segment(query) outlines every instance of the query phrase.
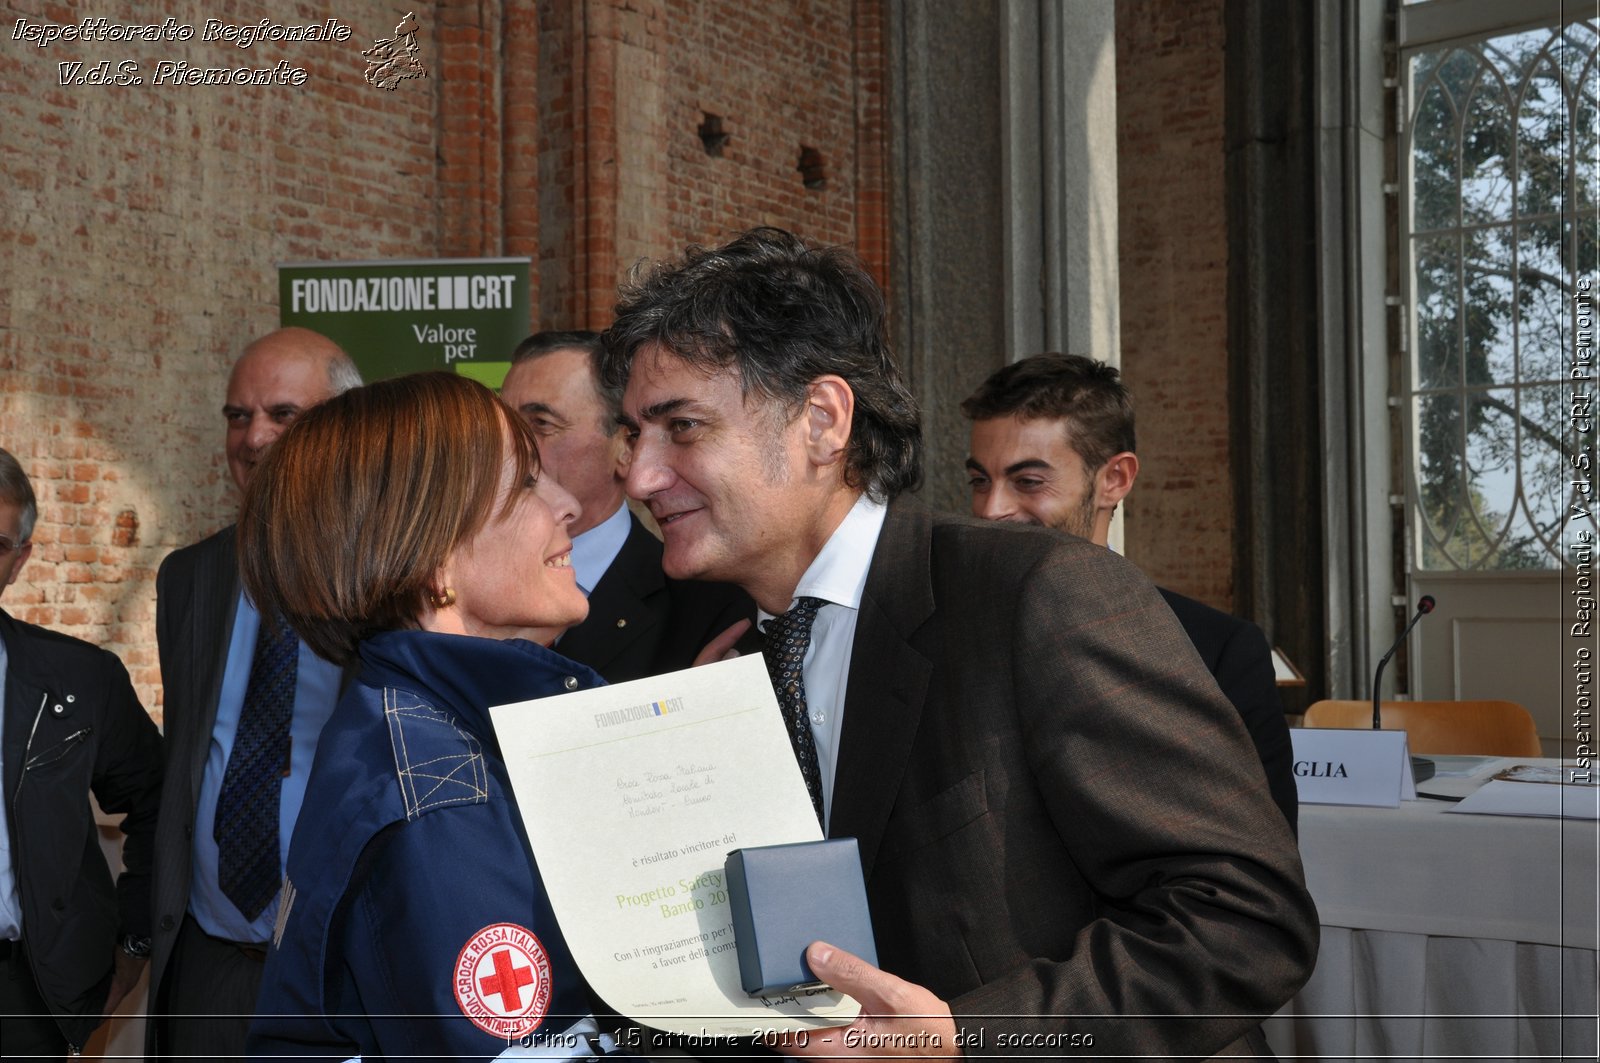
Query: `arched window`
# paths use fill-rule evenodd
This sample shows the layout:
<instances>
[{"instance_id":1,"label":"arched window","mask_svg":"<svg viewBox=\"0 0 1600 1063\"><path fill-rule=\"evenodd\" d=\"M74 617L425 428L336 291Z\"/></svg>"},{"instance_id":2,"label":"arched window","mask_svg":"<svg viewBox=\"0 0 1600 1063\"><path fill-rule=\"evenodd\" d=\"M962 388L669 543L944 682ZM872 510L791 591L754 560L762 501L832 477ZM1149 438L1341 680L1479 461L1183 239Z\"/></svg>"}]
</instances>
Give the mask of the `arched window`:
<instances>
[{"instance_id":1,"label":"arched window","mask_svg":"<svg viewBox=\"0 0 1600 1063\"><path fill-rule=\"evenodd\" d=\"M1550 752L1574 750L1573 699L1593 695L1577 688L1573 662L1600 649L1594 632L1574 625L1581 615L1593 616L1600 381L1593 324L1595 288L1600 285L1600 66L1600 23L1594 6L1536 0L1514 5L1468 0L1421 0L1398 6L1394 162L1399 206L1393 257L1402 315L1397 330L1401 431L1398 462L1404 476L1406 601L1433 593L1440 606L1414 633L1409 693L1424 698L1508 698L1529 707Z\"/></svg>"},{"instance_id":2,"label":"arched window","mask_svg":"<svg viewBox=\"0 0 1600 1063\"><path fill-rule=\"evenodd\" d=\"M1596 97L1596 25L1576 21L1476 39L1447 41L1403 52L1407 116L1402 141L1405 201L1403 242L1409 288L1408 354L1410 472L1413 478L1413 563L1424 571L1553 569L1570 562L1581 524L1594 532L1590 477L1596 412L1592 328L1588 359L1580 361L1578 321L1596 260L1596 155L1600 118Z\"/></svg>"}]
</instances>

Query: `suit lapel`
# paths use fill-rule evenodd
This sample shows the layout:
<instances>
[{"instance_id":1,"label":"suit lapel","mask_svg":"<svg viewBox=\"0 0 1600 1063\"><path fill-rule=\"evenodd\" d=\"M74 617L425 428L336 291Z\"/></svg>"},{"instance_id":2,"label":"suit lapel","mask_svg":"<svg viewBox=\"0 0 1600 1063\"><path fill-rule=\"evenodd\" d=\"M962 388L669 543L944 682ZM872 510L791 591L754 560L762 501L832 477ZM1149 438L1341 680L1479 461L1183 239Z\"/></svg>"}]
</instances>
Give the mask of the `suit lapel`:
<instances>
[{"instance_id":1,"label":"suit lapel","mask_svg":"<svg viewBox=\"0 0 1600 1063\"><path fill-rule=\"evenodd\" d=\"M188 657L193 663L190 681L200 710L194 739L188 751L189 788L191 803L198 802L198 791L215 724L237 607L239 589L234 530L231 525L215 538L214 545L199 558L194 573L195 584L187 598L193 605L189 631L191 642Z\"/></svg>"},{"instance_id":2,"label":"suit lapel","mask_svg":"<svg viewBox=\"0 0 1600 1063\"><path fill-rule=\"evenodd\" d=\"M603 675L637 641L662 620L648 600L666 585L661 568L659 544L637 519L630 514L630 530L622 548L590 594L588 618L561 639L556 648L559 652L587 664Z\"/></svg>"},{"instance_id":3,"label":"suit lapel","mask_svg":"<svg viewBox=\"0 0 1600 1063\"><path fill-rule=\"evenodd\" d=\"M4 687L0 692L4 700L0 707L5 713L4 727L3 774L4 800L0 804L0 815L4 815L12 797L17 791L28 735L45 694L43 690L24 679L18 663L23 657L23 639L9 615L0 610L0 639L5 642L8 662Z\"/></svg>"},{"instance_id":4,"label":"suit lapel","mask_svg":"<svg viewBox=\"0 0 1600 1063\"><path fill-rule=\"evenodd\" d=\"M869 570L853 643L842 736L834 784L829 836L858 838L865 875L869 876L917 733L933 665L908 639L934 612L929 563L931 516L927 508L911 501L891 503Z\"/></svg>"}]
</instances>

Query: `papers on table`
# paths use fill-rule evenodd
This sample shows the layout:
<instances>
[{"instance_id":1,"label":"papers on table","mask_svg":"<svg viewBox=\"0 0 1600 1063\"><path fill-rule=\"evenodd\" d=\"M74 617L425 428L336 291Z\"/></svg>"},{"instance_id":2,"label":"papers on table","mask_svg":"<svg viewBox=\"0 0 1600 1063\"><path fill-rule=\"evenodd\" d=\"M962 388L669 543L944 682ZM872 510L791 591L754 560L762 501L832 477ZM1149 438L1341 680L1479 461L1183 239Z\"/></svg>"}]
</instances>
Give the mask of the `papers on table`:
<instances>
[{"instance_id":1,"label":"papers on table","mask_svg":"<svg viewBox=\"0 0 1600 1063\"><path fill-rule=\"evenodd\" d=\"M748 657L629 683L490 709L541 876L569 946L588 983L617 1011L650 1027L691 1037L724 1037L847 1025L860 1011L853 999L831 991L753 999L742 991L724 868L725 854L736 848L818 840L822 835L760 656Z\"/></svg>"},{"instance_id":2,"label":"papers on table","mask_svg":"<svg viewBox=\"0 0 1600 1063\"><path fill-rule=\"evenodd\" d=\"M1491 756L1427 754L1425 758L1435 765L1434 779L1471 778L1479 774L1486 765L1501 758Z\"/></svg>"},{"instance_id":3,"label":"papers on table","mask_svg":"<svg viewBox=\"0 0 1600 1063\"><path fill-rule=\"evenodd\" d=\"M1449 812L1600 820L1600 787L1591 771L1579 772L1570 767L1517 765L1497 773L1480 788L1451 808Z\"/></svg>"},{"instance_id":4,"label":"papers on table","mask_svg":"<svg viewBox=\"0 0 1600 1063\"><path fill-rule=\"evenodd\" d=\"M1456 800L1469 796L1482 786L1495 765L1504 763L1504 758L1488 756L1448 755L1428 754L1423 758L1435 764L1435 772L1433 776L1416 784L1418 793L1422 797Z\"/></svg>"}]
</instances>

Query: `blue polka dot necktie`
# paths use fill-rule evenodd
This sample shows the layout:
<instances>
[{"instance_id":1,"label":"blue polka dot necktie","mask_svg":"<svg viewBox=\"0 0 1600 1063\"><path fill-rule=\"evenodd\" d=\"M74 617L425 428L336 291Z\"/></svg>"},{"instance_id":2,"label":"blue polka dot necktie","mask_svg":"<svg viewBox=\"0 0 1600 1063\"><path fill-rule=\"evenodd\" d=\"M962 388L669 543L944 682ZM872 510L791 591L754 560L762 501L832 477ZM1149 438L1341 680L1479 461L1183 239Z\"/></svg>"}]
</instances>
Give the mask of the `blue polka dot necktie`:
<instances>
[{"instance_id":1,"label":"blue polka dot necktie","mask_svg":"<svg viewBox=\"0 0 1600 1063\"><path fill-rule=\"evenodd\" d=\"M255 920L280 889L279 798L290 755L290 728L295 694L298 639L280 616L263 614L239 722L219 795L213 833L218 846L218 873L220 889L248 920Z\"/></svg>"},{"instance_id":2,"label":"blue polka dot necktie","mask_svg":"<svg viewBox=\"0 0 1600 1063\"><path fill-rule=\"evenodd\" d=\"M823 799L820 769L807 708L802 666L811 638L811 629L819 608L826 603L821 599L801 596L790 610L766 622L763 626L764 643L763 655L785 722L793 749L815 809L819 823L823 822Z\"/></svg>"}]
</instances>

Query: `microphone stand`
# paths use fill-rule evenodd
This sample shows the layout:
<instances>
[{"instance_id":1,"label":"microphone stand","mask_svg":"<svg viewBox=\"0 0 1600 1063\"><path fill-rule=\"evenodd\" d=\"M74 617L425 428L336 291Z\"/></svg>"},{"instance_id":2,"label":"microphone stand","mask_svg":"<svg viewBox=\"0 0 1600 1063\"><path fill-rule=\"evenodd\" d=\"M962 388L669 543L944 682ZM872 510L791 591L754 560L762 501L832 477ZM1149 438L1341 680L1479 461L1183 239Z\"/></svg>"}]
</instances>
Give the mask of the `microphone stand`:
<instances>
[{"instance_id":1,"label":"microphone stand","mask_svg":"<svg viewBox=\"0 0 1600 1063\"><path fill-rule=\"evenodd\" d=\"M1435 606L1435 599L1430 595L1425 595L1419 600L1417 611L1384 656L1380 660L1375 673L1372 696L1373 702L1373 715L1372 730L1381 729L1381 677L1386 666L1401 644L1423 615L1431 612Z\"/></svg>"}]
</instances>

